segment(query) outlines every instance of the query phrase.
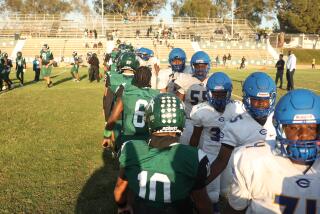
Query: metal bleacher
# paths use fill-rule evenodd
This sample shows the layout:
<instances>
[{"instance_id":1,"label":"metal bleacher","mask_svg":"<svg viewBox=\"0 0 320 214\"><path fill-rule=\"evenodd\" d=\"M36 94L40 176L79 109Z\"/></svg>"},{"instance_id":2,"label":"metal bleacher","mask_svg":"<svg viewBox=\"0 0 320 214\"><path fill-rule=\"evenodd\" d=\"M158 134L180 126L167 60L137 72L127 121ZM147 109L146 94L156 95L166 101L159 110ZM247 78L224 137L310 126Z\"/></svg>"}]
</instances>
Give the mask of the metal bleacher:
<instances>
[{"instance_id":1,"label":"metal bleacher","mask_svg":"<svg viewBox=\"0 0 320 214\"><path fill-rule=\"evenodd\" d=\"M8 15L0 20L0 36L3 40L0 39L0 49L9 53L13 51L15 44L13 37L17 34L22 38L26 40L22 50L25 57L30 61L38 54L43 44L47 43L50 47L57 61L62 57L66 58L70 57L75 49L79 55L85 56L88 51L96 52L100 57L105 52L113 31L117 30L118 33L117 38L132 43L135 47L143 46L152 49L161 61L167 62L168 55L172 47L178 47L182 48L186 51L189 61L195 50L190 41L197 41L201 49L209 53L213 60L218 54L221 59L223 55L230 53L236 64L244 55L252 64L257 60L262 61L258 63L264 64L271 58L267 52L265 44L255 44L251 38L254 34L254 29L246 19L235 19L233 22L233 28L234 38L229 37L232 33L231 20L209 18L181 17L174 17L172 23L165 23L153 16L136 16L126 17L111 15L106 15L103 20L98 16L92 16L70 19L65 18L61 15L29 15L17 14L15 15ZM169 47L162 39L163 43L155 42L155 38L160 29L171 28L176 38L173 40L171 35L168 40L171 43ZM84 36L84 29L92 30L96 29L98 36L96 40L91 35ZM92 47L100 42L103 47ZM152 32L147 36L147 31L151 26ZM140 34L138 39L136 33L139 29Z\"/></svg>"}]
</instances>

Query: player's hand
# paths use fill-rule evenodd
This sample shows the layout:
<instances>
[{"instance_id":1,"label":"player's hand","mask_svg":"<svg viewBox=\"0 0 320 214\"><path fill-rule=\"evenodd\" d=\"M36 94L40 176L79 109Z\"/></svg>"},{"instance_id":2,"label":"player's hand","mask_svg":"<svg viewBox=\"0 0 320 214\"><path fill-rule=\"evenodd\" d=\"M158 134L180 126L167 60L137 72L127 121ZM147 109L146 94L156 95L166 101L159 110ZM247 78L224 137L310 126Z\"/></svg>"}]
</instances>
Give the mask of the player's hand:
<instances>
[{"instance_id":1,"label":"player's hand","mask_svg":"<svg viewBox=\"0 0 320 214\"><path fill-rule=\"evenodd\" d=\"M133 214L133 210L131 206L129 205L125 206L127 207L122 208L118 208L118 214Z\"/></svg>"},{"instance_id":2,"label":"player's hand","mask_svg":"<svg viewBox=\"0 0 320 214\"><path fill-rule=\"evenodd\" d=\"M47 67L46 68L50 67L49 66L49 64L45 66Z\"/></svg>"},{"instance_id":3,"label":"player's hand","mask_svg":"<svg viewBox=\"0 0 320 214\"><path fill-rule=\"evenodd\" d=\"M112 132L111 136L108 138L104 138L102 142L102 146L105 148L107 148L113 150L114 150L115 146L115 139L114 132Z\"/></svg>"}]
</instances>

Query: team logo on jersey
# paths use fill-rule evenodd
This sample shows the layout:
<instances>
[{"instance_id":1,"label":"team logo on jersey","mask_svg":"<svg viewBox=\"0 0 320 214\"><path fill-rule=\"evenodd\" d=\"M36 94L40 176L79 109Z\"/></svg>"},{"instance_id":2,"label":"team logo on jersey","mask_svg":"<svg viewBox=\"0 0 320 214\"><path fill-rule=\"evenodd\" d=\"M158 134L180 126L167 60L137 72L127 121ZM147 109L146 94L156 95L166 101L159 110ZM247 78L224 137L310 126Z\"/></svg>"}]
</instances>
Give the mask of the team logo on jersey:
<instances>
[{"instance_id":1,"label":"team logo on jersey","mask_svg":"<svg viewBox=\"0 0 320 214\"><path fill-rule=\"evenodd\" d=\"M218 120L221 122L224 122L225 121L224 117L220 117Z\"/></svg>"},{"instance_id":2,"label":"team logo on jersey","mask_svg":"<svg viewBox=\"0 0 320 214\"><path fill-rule=\"evenodd\" d=\"M266 129L262 129L258 132L262 135L266 135L267 134L267 130Z\"/></svg>"},{"instance_id":3,"label":"team logo on jersey","mask_svg":"<svg viewBox=\"0 0 320 214\"><path fill-rule=\"evenodd\" d=\"M222 132L220 132L220 138L221 140L224 136L224 133Z\"/></svg>"},{"instance_id":4,"label":"team logo on jersey","mask_svg":"<svg viewBox=\"0 0 320 214\"><path fill-rule=\"evenodd\" d=\"M310 181L306 179L302 178L303 179L300 179L296 181L297 185L301 187L302 188L308 188L310 185Z\"/></svg>"}]
</instances>

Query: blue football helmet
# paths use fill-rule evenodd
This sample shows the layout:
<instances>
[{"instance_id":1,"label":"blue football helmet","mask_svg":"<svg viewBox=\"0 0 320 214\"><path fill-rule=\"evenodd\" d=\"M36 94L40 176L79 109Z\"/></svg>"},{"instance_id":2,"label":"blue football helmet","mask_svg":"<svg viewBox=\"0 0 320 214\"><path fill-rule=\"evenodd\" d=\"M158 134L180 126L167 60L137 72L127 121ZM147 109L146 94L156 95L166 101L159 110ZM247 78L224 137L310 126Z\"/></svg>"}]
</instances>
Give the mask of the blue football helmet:
<instances>
[{"instance_id":1,"label":"blue football helmet","mask_svg":"<svg viewBox=\"0 0 320 214\"><path fill-rule=\"evenodd\" d=\"M154 56L154 52L151 49L145 48L142 47L142 48L137 49L136 53L142 60L147 61L152 57Z\"/></svg>"},{"instance_id":2,"label":"blue football helmet","mask_svg":"<svg viewBox=\"0 0 320 214\"><path fill-rule=\"evenodd\" d=\"M192 57L190 63L192 71L194 77L199 78L197 79L201 80L205 79L207 75L210 70L211 66L211 60L209 56L206 52L202 51L197 51ZM197 64L205 64L207 65L205 69L196 69L195 66Z\"/></svg>"},{"instance_id":3,"label":"blue football helmet","mask_svg":"<svg viewBox=\"0 0 320 214\"><path fill-rule=\"evenodd\" d=\"M284 156L288 157L293 160L301 161L307 163L315 160L320 157L320 98L314 93L308 90L304 89L298 89L289 92L281 98L275 108L274 119L274 125L276 129L277 135L277 145L280 149L280 151ZM291 140L287 139L283 129L283 125L288 125L290 124L317 124L317 135L316 139L312 140Z\"/></svg>"},{"instance_id":4,"label":"blue football helmet","mask_svg":"<svg viewBox=\"0 0 320 214\"><path fill-rule=\"evenodd\" d=\"M180 48L173 48L169 54L169 64L171 65L172 71L177 72L183 72L185 68L186 58L186 54L184 50ZM182 60L182 64L180 65L176 65L172 64L172 63L174 59L178 59Z\"/></svg>"},{"instance_id":5,"label":"blue football helmet","mask_svg":"<svg viewBox=\"0 0 320 214\"><path fill-rule=\"evenodd\" d=\"M230 102L232 91L233 88L231 79L225 73L221 72L217 72L213 74L209 77L209 78L206 85L208 102L216 109L223 108ZM227 93L225 98L215 98L212 93L218 91L223 91Z\"/></svg>"},{"instance_id":6,"label":"blue football helmet","mask_svg":"<svg viewBox=\"0 0 320 214\"><path fill-rule=\"evenodd\" d=\"M265 118L269 116L274 110L274 108L276 100L276 86L273 80L270 76L265 73L261 72L254 72L247 77L243 84L243 103L247 112L254 118ZM258 108L253 107L251 104L251 98L253 98L257 100L269 100L269 107L264 109Z\"/></svg>"}]
</instances>

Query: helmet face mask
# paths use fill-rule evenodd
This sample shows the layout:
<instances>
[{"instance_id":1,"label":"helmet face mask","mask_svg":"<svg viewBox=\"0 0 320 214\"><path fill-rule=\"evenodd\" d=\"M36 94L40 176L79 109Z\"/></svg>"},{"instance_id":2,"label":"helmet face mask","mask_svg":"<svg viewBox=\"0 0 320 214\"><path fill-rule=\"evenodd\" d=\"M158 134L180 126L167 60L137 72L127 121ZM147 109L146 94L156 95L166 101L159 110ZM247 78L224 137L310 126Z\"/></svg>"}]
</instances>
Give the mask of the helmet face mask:
<instances>
[{"instance_id":1,"label":"helmet face mask","mask_svg":"<svg viewBox=\"0 0 320 214\"><path fill-rule=\"evenodd\" d=\"M203 51L197 51L192 57L190 62L192 71L193 72L193 76L197 78L201 81L202 81L206 78L209 71L210 71L211 65L211 60L208 54Z\"/></svg>"},{"instance_id":2,"label":"helmet face mask","mask_svg":"<svg viewBox=\"0 0 320 214\"><path fill-rule=\"evenodd\" d=\"M210 76L207 82L206 89L207 87L207 96L209 104L211 104L216 110L220 112L224 111L226 105L231 102L232 86L232 82L231 80L225 73L221 72L216 72Z\"/></svg>"},{"instance_id":3,"label":"helmet face mask","mask_svg":"<svg viewBox=\"0 0 320 214\"><path fill-rule=\"evenodd\" d=\"M18 51L17 54L17 58L21 58L22 56L22 52Z\"/></svg>"},{"instance_id":4,"label":"helmet face mask","mask_svg":"<svg viewBox=\"0 0 320 214\"><path fill-rule=\"evenodd\" d=\"M169 54L169 63L171 67L172 71L177 72L183 72L185 68L186 56L185 51L180 48L173 48Z\"/></svg>"},{"instance_id":5,"label":"helmet face mask","mask_svg":"<svg viewBox=\"0 0 320 214\"><path fill-rule=\"evenodd\" d=\"M305 163L307 164L315 160L320 157L320 111L319 106L320 104L319 97L312 92L304 89L300 89L291 91L281 98L275 109L274 122L277 134L277 147L282 155L289 158L294 161L300 163Z\"/></svg>"},{"instance_id":6,"label":"helmet face mask","mask_svg":"<svg viewBox=\"0 0 320 214\"><path fill-rule=\"evenodd\" d=\"M137 54L142 60L147 61L152 57L153 57L154 54L152 50L147 48L142 48L138 49L136 53L137 53Z\"/></svg>"},{"instance_id":7,"label":"helmet face mask","mask_svg":"<svg viewBox=\"0 0 320 214\"><path fill-rule=\"evenodd\" d=\"M183 131L185 120L185 115L184 106L182 102L175 95L167 93L157 95L153 100L152 99L146 108L146 119L149 129L150 133L180 133Z\"/></svg>"},{"instance_id":8,"label":"helmet face mask","mask_svg":"<svg viewBox=\"0 0 320 214\"><path fill-rule=\"evenodd\" d=\"M262 72L254 72L247 77L243 85L243 103L247 111L253 118L257 119L266 118L273 112L276 100L276 86L274 82L269 75Z\"/></svg>"}]
</instances>

